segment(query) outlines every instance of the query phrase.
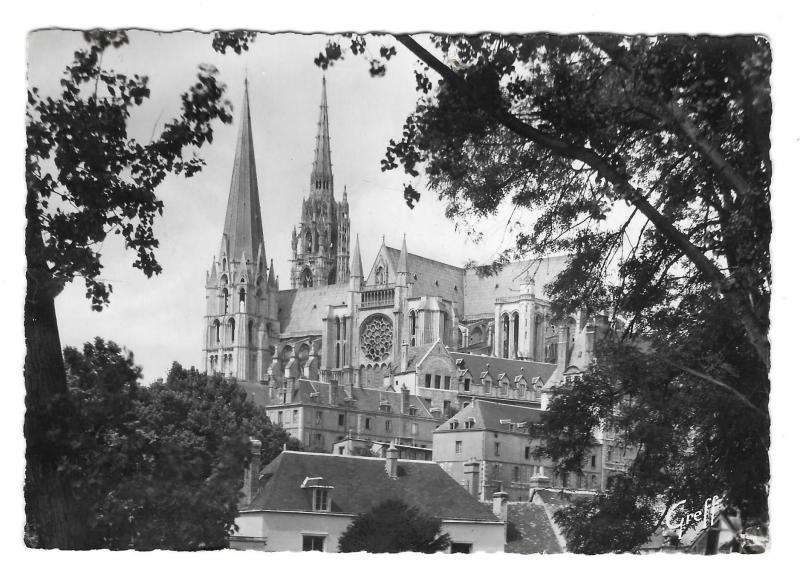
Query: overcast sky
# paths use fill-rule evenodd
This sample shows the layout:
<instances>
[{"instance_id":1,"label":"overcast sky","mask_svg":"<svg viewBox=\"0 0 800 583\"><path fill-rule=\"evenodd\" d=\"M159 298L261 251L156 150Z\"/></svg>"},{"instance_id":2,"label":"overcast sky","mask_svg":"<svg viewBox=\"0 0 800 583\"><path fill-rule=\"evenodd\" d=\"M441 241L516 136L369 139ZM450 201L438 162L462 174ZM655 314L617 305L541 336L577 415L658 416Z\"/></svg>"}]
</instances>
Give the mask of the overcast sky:
<instances>
[{"instance_id":1,"label":"overcast sky","mask_svg":"<svg viewBox=\"0 0 800 583\"><path fill-rule=\"evenodd\" d=\"M104 55L103 66L128 74L138 73L150 76L151 97L130 121L131 136L146 140L177 112L180 94L192 83L199 63L216 65L234 108L234 124L215 126L214 143L201 151L207 167L192 179L169 178L157 193L165 203L164 216L157 219L155 230L161 244L156 256L163 267L162 274L150 280L130 266L135 256L124 250L119 239L111 237L103 244L103 277L114 286L110 305L99 314L90 310L82 280L75 280L56 300L62 344L77 346L97 335L117 342L132 350L148 381L164 374L173 361L196 366L200 363L206 271L219 248L241 108L245 71L249 79L252 122L267 255L273 257L282 288L289 287L290 232L299 219L302 198L307 195L316 133L322 74L312 61L325 45L324 35L261 34L248 53L220 55L212 51L210 35L195 32L165 33L130 31L130 45ZM337 200L346 185L351 209L351 232L359 235L364 265L368 270L385 234L387 244L398 246L406 232L409 251L460 266L467 260L487 261L510 240L504 233L510 210L481 225L487 236L483 245L475 245L444 217L443 204L427 191L414 211L407 207L402 195L405 176L399 171L381 173L379 163L389 139L397 138L416 101L413 57L402 47L383 78L370 78L364 59L350 58L326 72L334 175ZM29 35L30 83L45 94L58 94L61 73L83 41L79 32L39 31ZM418 178L414 186L424 190L424 178Z\"/></svg>"}]
</instances>

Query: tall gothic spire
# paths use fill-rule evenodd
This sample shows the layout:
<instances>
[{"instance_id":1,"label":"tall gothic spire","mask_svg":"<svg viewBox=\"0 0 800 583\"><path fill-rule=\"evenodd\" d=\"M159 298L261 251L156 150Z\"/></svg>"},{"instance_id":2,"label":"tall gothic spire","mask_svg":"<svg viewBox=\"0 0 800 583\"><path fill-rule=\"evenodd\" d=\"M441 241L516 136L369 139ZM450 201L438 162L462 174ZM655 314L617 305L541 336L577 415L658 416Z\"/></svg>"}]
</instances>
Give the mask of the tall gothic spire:
<instances>
[{"instance_id":1,"label":"tall gothic spire","mask_svg":"<svg viewBox=\"0 0 800 583\"><path fill-rule=\"evenodd\" d=\"M407 255L406 238L404 233L398 264L397 271L399 273L408 273L407 262Z\"/></svg>"},{"instance_id":2,"label":"tall gothic spire","mask_svg":"<svg viewBox=\"0 0 800 583\"><path fill-rule=\"evenodd\" d=\"M228 260L239 260L243 255L250 261L255 262L263 245L263 232L253 144L247 79L245 79L245 87L239 135L237 143L222 240L223 252L227 252ZM227 239L228 249L224 248Z\"/></svg>"},{"instance_id":3,"label":"tall gothic spire","mask_svg":"<svg viewBox=\"0 0 800 583\"><path fill-rule=\"evenodd\" d=\"M330 147L330 142L326 84L325 76L323 77L322 84L322 92L319 116L314 160L312 169L310 186L312 195L316 193L333 195L333 176Z\"/></svg>"},{"instance_id":4,"label":"tall gothic spire","mask_svg":"<svg viewBox=\"0 0 800 583\"><path fill-rule=\"evenodd\" d=\"M363 277L363 272L361 259L360 252L359 239L357 233L355 247L353 253L352 265L350 271L350 277L359 279Z\"/></svg>"}]
</instances>

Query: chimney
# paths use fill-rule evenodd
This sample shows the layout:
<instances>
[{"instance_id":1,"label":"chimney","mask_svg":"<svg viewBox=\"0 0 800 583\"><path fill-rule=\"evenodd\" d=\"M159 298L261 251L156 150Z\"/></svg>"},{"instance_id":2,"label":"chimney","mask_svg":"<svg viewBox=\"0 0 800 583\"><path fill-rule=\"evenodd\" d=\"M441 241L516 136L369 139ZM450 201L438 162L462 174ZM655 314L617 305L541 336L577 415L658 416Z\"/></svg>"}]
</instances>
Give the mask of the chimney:
<instances>
[{"instance_id":1,"label":"chimney","mask_svg":"<svg viewBox=\"0 0 800 583\"><path fill-rule=\"evenodd\" d=\"M401 413L404 414L409 414L409 408L410 392L404 383L401 387L401 401L400 399Z\"/></svg>"},{"instance_id":2,"label":"chimney","mask_svg":"<svg viewBox=\"0 0 800 583\"><path fill-rule=\"evenodd\" d=\"M261 441L250 437L250 461L248 465L245 469L245 477L243 487L244 496L243 505L249 505L258 493L261 462Z\"/></svg>"},{"instance_id":3,"label":"chimney","mask_svg":"<svg viewBox=\"0 0 800 583\"><path fill-rule=\"evenodd\" d=\"M540 473L534 475L530 478L529 483L529 501L533 501L533 497L537 491L548 488L550 485L550 478L542 473L540 468Z\"/></svg>"},{"instance_id":4,"label":"chimney","mask_svg":"<svg viewBox=\"0 0 800 583\"><path fill-rule=\"evenodd\" d=\"M480 493L480 463L472 457L470 460L464 463L464 471L467 481L467 489L472 496L479 499Z\"/></svg>"},{"instance_id":5,"label":"chimney","mask_svg":"<svg viewBox=\"0 0 800 583\"><path fill-rule=\"evenodd\" d=\"M400 358L400 372L403 373L407 371L408 365L408 344L405 340L401 345Z\"/></svg>"},{"instance_id":6,"label":"chimney","mask_svg":"<svg viewBox=\"0 0 800 583\"><path fill-rule=\"evenodd\" d=\"M392 479L397 479L398 451L394 443L392 443L387 452L386 455L385 467L387 475Z\"/></svg>"},{"instance_id":7,"label":"chimney","mask_svg":"<svg viewBox=\"0 0 800 583\"><path fill-rule=\"evenodd\" d=\"M507 524L508 520L508 493L501 491L493 493L493 513L503 522Z\"/></svg>"}]
</instances>

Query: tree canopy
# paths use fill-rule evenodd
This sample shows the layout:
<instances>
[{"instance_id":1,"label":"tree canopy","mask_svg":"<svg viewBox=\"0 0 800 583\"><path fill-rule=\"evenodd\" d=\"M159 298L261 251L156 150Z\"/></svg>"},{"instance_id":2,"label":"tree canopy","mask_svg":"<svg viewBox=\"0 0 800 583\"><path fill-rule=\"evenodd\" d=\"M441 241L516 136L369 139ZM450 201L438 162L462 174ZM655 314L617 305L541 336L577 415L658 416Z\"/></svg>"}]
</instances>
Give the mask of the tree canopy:
<instances>
[{"instance_id":1,"label":"tree canopy","mask_svg":"<svg viewBox=\"0 0 800 583\"><path fill-rule=\"evenodd\" d=\"M395 553L406 552L433 553L448 550L450 543L449 535L441 533L441 520L427 515L418 509L399 500L387 500L378 504L368 511L357 516L350 524L339 539L339 552Z\"/></svg>"},{"instance_id":2,"label":"tree canopy","mask_svg":"<svg viewBox=\"0 0 800 583\"><path fill-rule=\"evenodd\" d=\"M212 140L215 122L231 123L231 109L213 66L200 65L195 83L179 96L177 117L163 124L163 130L149 140L136 140L128 134L128 120L150 95L147 75L123 75L103 65L103 55L129 43L125 31L92 30L82 33L86 46L78 49L60 79L61 94L44 96L35 86L28 89L26 117L27 148L25 162L27 186L25 244L27 264L24 315L26 346L25 372L26 404L25 432L27 469L25 487L27 530L35 535L27 540L45 548L81 548L88 544L77 506L71 498L71 486L60 482L50 436L63 414L52 405L67 389L54 301L64 286L76 277L83 278L92 308L99 311L108 302L112 286L102 279L101 247L109 235L120 237L135 256L133 266L151 277L162 270L153 252L158 246L152 224L164 207L156 192L169 173L190 178L204 166L198 152L201 147ZM213 45L219 51L246 44L251 37L244 33L215 34Z\"/></svg>"},{"instance_id":3,"label":"tree canopy","mask_svg":"<svg viewBox=\"0 0 800 583\"><path fill-rule=\"evenodd\" d=\"M404 194L410 207L419 201L418 176L447 204L447 215L468 229L474 218L496 214L504 200L512 203L518 227L515 243L479 272L494 273L511 260L567 253L567 268L545 289L557 316L609 314L611 323L592 370L554 398L545 424L534 432L545 437L543 452L557 461L560 469L578 470L597 429L607 429L638 450L632 469L609 493L571 513L582 525L570 530L572 549L583 552L631 550L646 540L665 501L722 494L747 517L765 519L769 474L769 313L771 286L770 255L770 46L764 37L571 35L431 35L424 45L408 35L382 36L380 58L369 64L371 73L381 75L398 44L420 59L415 75L419 97L397 140L390 141L382 164L384 170L400 169L411 177ZM366 36L331 40L315 62L324 69L348 54L365 55Z\"/></svg>"},{"instance_id":4,"label":"tree canopy","mask_svg":"<svg viewBox=\"0 0 800 583\"><path fill-rule=\"evenodd\" d=\"M139 371L131 356L114 343L97 338L79 350L69 347L63 352L71 391L55 404L68 414L60 426L51 428L54 442L61 444L58 450L59 470L79 504L90 535L85 548L194 550L225 548L237 513L238 498L250 452L249 437L261 439L264 465L276 457L285 446L299 450L299 443L282 429L271 424L263 410L256 407L234 381L217 376L209 376L174 364L166 379L146 387L138 386Z\"/></svg>"}]
</instances>

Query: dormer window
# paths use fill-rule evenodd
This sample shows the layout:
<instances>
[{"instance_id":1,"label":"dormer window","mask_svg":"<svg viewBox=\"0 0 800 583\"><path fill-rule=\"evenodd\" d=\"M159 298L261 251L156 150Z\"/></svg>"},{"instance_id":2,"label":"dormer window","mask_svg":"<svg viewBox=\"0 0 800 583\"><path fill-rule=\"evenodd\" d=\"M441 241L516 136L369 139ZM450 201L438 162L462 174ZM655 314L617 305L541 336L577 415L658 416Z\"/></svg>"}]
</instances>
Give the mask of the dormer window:
<instances>
[{"instance_id":1,"label":"dormer window","mask_svg":"<svg viewBox=\"0 0 800 583\"><path fill-rule=\"evenodd\" d=\"M471 417L465 421L465 428L467 429L471 429L473 428L475 424L475 419Z\"/></svg>"},{"instance_id":2,"label":"dormer window","mask_svg":"<svg viewBox=\"0 0 800 583\"><path fill-rule=\"evenodd\" d=\"M451 421L449 425L450 429L457 429L459 426L459 422L456 420L452 421Z\"/></svg>"},{"instance_id":3,"label":"dormer window","mask_svg":"<svg viewBox=\"0 0 800 583\"><path fill-rule=\"evenodd\" d=\"M330 500L328 488L312 488L313 496L313 511L320 512L330 512L330 505L329 507Z\"/></svg>"},{"instance_id":4,"label":"dormer window","mask_svg":"<svg viewBox=\"0 0 800 583\"><path fill-rule=\"evenodd\" d=\"M409 415L414 416L418 415L417 414L417 408L412 406L409 409Z\"/></svg>"}]
</instances>

